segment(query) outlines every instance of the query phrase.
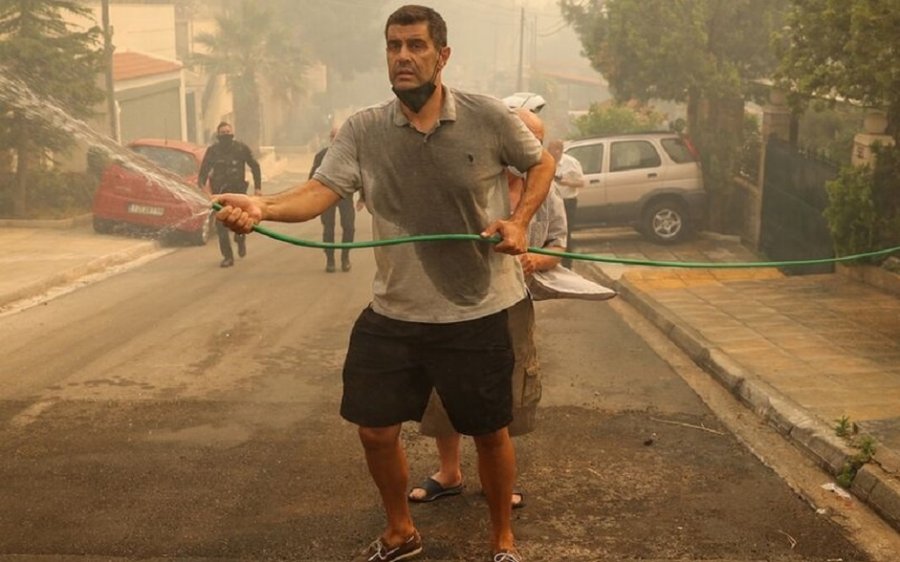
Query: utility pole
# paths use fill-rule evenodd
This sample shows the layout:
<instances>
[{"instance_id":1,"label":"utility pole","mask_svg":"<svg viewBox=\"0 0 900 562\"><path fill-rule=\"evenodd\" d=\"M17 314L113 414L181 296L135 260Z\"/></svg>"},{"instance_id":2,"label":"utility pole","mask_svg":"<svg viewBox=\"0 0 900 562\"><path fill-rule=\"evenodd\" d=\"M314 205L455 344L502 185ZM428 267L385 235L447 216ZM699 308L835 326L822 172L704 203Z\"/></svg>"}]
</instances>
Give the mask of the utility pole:
<instances>
[{"instance_id":1,"label":"utility pole","mask_svg":"<svg viewBox=\"0 0 900 562\"><path fill-rule=\"evenodd\" d=\"M105 86L107 102L107 110L110 128L110 136L118 142L120 138L118 127L118 117L116 107L113 68L113 57L114 47L112 43L112 29L110 23L109 4L109 0L102 0L102 28L104 39L105 81Z\"/></svg>"},{"instance_id":2,"label":"utility pole","mask_svg":"<svg viewBox=\"0 0 900 562\"><path fill-rule=\"evenodd\" d=\"M519 56L517 82L517 92L521 92L524 88L523 81L524 57L524 46L525 24L525 8L523 4L521 9L520 26Z\"/></svg>"}]
</instances>

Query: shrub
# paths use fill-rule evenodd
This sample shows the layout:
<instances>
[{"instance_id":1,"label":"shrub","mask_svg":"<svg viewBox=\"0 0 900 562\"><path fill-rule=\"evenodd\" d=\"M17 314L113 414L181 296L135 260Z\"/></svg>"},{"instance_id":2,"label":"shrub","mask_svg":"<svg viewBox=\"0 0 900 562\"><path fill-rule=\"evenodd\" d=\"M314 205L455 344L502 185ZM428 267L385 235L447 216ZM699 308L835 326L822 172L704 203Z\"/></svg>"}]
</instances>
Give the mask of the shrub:
<instances>
[{"instance_id":1,"label":"shrub","mask_svg":"<svg viewBox=\"0 0 900 562\"><path fill-rule=\"evenodd\" d=\"M864 114L863 110L857 108L842 106L831 107L822 101L814 101L811 106L811 111L804 111L799 119L799 144L808 152L813 153L824 159L835 162L840 165L849 165L854 143L854 137L862 128Z\"/></svg>"},{"instance_id":2,"label":"shrub","mask_svg":"<svg viewBox=\"0 0 900 562\"><path fill-rule=\"evenodd\" d=\"M588 113L577 118L574 121L578 136L586 137L610 134L626 134L661 130L664 119L663 115L648 108L634 108L624 105L601 106L600 104L592 104Z\"/></svg>"},{"instance_id":3,"label":"shrub","mask_svg":"<svg viewBox=\"0 0 900 562\"><path fill-rule=\"evenodd\" d=\"M837 255L841 256L869 252L900 245L900 151L896 148L876 148L876 167L844 166L836 179L827 183L829 204L824 214L832 234Z\"/></svg>"},{"instance_id":4,"label":"shrub","mask_svg":"<svg viewBox=\"0 0 900 562\"><path fill-rule=\"evenodd\" d=\"M28 185L28 216L17 218L48 219L66 218L90 212L96 182L88 173L69 172L41 171L32 175ZM0 195L0 216L12 217L11 190L4 190ZM9 181L15 181L10 176Z\"/></svg>"}]
</instances>

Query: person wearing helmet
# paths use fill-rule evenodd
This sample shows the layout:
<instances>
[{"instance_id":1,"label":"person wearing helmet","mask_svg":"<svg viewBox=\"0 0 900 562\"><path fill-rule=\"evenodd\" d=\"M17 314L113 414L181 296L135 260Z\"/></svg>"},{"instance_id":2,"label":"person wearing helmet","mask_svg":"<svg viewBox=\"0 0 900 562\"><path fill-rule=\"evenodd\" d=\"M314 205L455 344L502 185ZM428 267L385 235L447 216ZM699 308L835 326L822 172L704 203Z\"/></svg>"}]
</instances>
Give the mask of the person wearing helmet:
<instances>
[{"instance_id":1,"label":"person wearing helmet","mask_svg":"<svg viewBox=\"0 0 900 562\"><path fill-rule=\"evenodd\" d=\"M541 395L541 389L536 348L534 342L534 310L531 298L525 298L508 310L508 325L515 356L515 365L512 377L513 403L513 419L508 428L510 436L522 435L534 431L537 405ZM460 455L461 436L454 428L437 394L433 392L421 421L420 432L435 439L440 465L439 470L409 491L408 500L415 503L426 503L441 498L460 494L463 489ZM566 226L563 202L557 193L550 192L528 226L528 245L536 245L547 250L562 251L566 245ZM561 258L533 253L526 253L518 256L527 280L536 272L550 270L560 263ZM540 118L529 109L519 108L514 111L539 141L543 142L544 126ZM511 169L506 172L512 209L518 203L523 192L524 175ZM511 499L511 508L525 507L525 494L520 490L514 490Z\"/></svg>"},{"instance_id":2,"label":"person wearing helmet","mask_svg":"<svg viewBox=\"0 0 900 562\"><path fill-rule=\"evenodd\" d=\"M511 109L525 109L537 114L543 109L546 104L546 100L538 94L527 92L517 92L503 99L504 103Z\"/></svg>"}]
</instances>

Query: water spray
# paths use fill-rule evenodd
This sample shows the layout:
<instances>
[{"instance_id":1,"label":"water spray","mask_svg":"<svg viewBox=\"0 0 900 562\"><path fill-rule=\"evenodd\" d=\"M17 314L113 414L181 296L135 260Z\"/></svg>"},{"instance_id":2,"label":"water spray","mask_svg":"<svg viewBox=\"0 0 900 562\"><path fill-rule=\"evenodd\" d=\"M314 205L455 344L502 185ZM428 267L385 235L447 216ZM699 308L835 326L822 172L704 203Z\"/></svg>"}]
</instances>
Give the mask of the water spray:
<instances>
[{"instance_id":1,"label":"water spray","mask_svg":"<svg viewBox=\"0 0 900 562\"><path fill-rule=\"evenodd\" d=\"M83 121L73 117L67 113L51 100L41 99L22 81L0 71L0 100L24 114L29 119L40 121L51 127L62 130L83 141L93 148L99 149L107 158L137 173L158 184L182 201L196 203L205 208L209 203L207 198L194 187L187 184L179 177L163 169L148 159L129 150L114 140L96 131Z\"/></svg>"}]
</instances>

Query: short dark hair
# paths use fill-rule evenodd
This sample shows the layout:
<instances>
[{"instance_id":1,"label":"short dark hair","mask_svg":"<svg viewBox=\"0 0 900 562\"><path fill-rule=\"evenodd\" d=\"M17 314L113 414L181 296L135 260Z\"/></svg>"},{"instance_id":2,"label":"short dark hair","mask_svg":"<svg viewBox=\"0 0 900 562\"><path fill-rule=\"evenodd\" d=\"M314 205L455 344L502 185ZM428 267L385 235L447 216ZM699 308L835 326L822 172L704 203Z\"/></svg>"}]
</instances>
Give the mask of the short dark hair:
<instances>
[{"instance_id":1,"label":"short dark hair","mask_svg":"<svg viewBox=\"0 0 900 562\"><path fill-rule=\"evenodd\" d=\"M227 126L232 127L232 126L229 122L225 121L221 121L217 126L216 129L217 133L223 126Z\"/></svg>"},{"instance_id":2,"label":"short dark hair","mask_svg":"<svg viewBox=\"0 0 900 562\"><path fill-rule=\"evenodd\" d=\"M440 14L432 8L419 5L404 5L396 10L389 16L385 26L385 37L387 37L388 28L392 25L411 25L424 22L428 24L429 35L437 48L441 49L447 45L447 28L446 23Z\"/></svg>"}]
</instances>

